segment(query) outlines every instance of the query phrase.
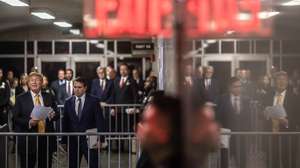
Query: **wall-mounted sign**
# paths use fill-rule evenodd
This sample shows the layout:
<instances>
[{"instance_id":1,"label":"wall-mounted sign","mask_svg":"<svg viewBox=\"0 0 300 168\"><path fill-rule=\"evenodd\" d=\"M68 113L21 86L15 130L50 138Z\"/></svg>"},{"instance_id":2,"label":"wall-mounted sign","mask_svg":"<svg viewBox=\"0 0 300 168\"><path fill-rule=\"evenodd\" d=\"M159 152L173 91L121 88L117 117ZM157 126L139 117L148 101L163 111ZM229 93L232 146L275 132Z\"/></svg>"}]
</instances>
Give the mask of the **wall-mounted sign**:
<instances>
[{"instance_id":1,"label":"wall-mounted sign","mask_svg":"<svg viewBox=\"0 0 300 168\"><path fill-rule=\"evenodd\" d=\"M89 38L103 37L114 38L138 37L143 38L148 37L159 36L168 38L172 36L174 19L174 13L173 0L85 0L84 7L84 16L83 16L85 36ZM259 12L261 12L261 0L186 0L184 9L185 19L185 29L188 36L193 37L213 36L223 34L229 31L235 31L236 33L247 34L261 34L267 32L265 28L270 29L267 25L267 28L259 17Z\"/></svg>"},{"instance_id":2,"label":"wall-mounted sign","mask_svg":"<svg viewBox=\"0 0 300 168\"><path fill-rule=\"evenodd\" d=\"M149 55L154 54L154 43L150 42L133 42L132 45L132 54L135 55Z\"/></svg>"}]
</instances>

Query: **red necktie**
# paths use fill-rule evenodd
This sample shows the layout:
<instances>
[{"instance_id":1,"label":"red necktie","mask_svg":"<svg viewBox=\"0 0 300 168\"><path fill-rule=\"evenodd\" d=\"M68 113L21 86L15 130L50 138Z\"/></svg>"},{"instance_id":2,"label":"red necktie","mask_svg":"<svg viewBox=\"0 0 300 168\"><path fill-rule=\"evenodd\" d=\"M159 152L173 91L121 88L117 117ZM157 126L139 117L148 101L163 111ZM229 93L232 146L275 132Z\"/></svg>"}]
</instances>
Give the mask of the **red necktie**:
<instances>
[{"instance_id":1,"label":"red necktie","mask_svg":"<svg viewBox=\"0 0 300 168\"><path fill-rule=\"evenodd\" d=\"M120 88L123 88L125 82L124 78L122 78L120 84Z\"/></svg>"}]
</instances>

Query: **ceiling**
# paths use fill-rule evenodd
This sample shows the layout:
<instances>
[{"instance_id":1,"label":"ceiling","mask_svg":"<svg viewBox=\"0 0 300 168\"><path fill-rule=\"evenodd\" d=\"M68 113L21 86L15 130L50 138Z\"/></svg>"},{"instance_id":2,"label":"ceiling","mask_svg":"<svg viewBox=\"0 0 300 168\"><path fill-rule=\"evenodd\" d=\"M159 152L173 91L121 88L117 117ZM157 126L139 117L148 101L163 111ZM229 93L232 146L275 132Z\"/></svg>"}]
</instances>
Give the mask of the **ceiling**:
<instances>
[{"instance_id":1,"label":"ceiling","mask_svg":"<svg viewBox=\"0 0 300 168\"><path fill-rule=\"evenodd\" d=\"M74 24L81 24L82 20L82 0L30 0L30 7L12 7L0 1L0 36L5 33L13 30L17 31L21 31L33 27L48 27L52 29L57 29L54 31L63 32L56 27L52 25L52 22L47 21L43 21L30 15L30 8L46 8L52 11L55 15L57 19L61 19L65 20ZM274 17L274 26L273 30L275 38L295 38L300 39L300 6L288 7L284 7L279 4L290 0L260 0L264 3L268 3L272 2L273 9L282 13Z\"/></svg>"}]
</instances>

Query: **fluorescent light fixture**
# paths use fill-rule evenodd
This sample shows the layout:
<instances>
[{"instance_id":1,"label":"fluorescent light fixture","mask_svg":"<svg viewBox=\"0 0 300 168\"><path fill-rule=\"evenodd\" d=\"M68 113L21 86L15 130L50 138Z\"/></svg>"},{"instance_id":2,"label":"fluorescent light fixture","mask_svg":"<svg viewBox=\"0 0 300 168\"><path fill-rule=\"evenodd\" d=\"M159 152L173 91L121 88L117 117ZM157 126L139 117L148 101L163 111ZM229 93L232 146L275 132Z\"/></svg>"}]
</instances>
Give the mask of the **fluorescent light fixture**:
<instances>
[{"instance_id":1,"label":"fluorescent light fixture","mask_svg":"<svg viewBox=\"0 0 300 168\"><path fill-rule=\"evenodd\" d=\"M234 33L236 31L230 30L225 33L228 35L230 35Z\"/></svg>"},{"instance_id":2,"label":"fluorescent light fixture","mask_svg":"<svg viewBox=\"0 0 300 168\"><path fill-rule=\"evenodd\" d=\"M93 44L97 44L98 42L98 40L90 40L90 43Z\"/></svg>"},{"instance_id":3,"label":"fluorescent light fixture","mask_svg":"<svg viewBox=\"0 0 300 168\"><path fill-rule=\"evenodd\" d=\"M282 5L285 6L296 6L300 5L300 0L291 0L291 1L283 3Z\"/></svg>"},{"instance_id":4,"label":"fluorescent light fixture","mask_svg":"<svg viewBox=\"0 0 300 168\"><path fill-rule=\"evenodd\" d=\"M70 29L70 33L72 33L74 35L80 35L80 30L78 29Z\"/></svg>"},{"instance_id":5,"label":"fluorescent light fixture","mask_svg":"<svg viewBox=\"0 0 300 168\"><path fill-rule=\"evenodd\" d=\"M212 44L217 42L217 40L212 39L211 40L207 40L205 41L209 44Z\"/></svg>"},{"instance_id":6,"label":"fluorescent light fixture","mask_svg":"<svg viewBox=\"0 0 300 168\"><path fill-rule=\"evenodd\" d=\"M60 27L67 28L73 27L71 26L73 25L69 23L64 21L57 21L53 23L58 26Z\"/></svg>"},{"instance_id":7,"label":"fluorescent light fixture","mask_svg":"<svg viewBox=\"0 0 300 168\"><path fill-rule=\"evenodd\" d=\"M99 43L95 46L98 48L103 48L104 50L105 46L103 43Z\"/></svg>"},{"instance_id":8,"label":"fluorescent light fixture","mask_svg":"<svg viewBox=\"0 0 300 168\"><path fill-rule=\"evenodd\" d=\"M51 20L55 19L55 16L45 11L44 12L42 11L32 11L31 14L32 15L40 18L46 20Z\"/></svg>"},{"instance_id":9,"label":"fluorescent light fixture","mask_svg":"<svg viewBox=\"0 0 300 168\"><path fill-rule=\"evenodd\" d=\"M281 12L273 11L262 11L264 12L259 12L258 16L260 20L261 19L267 19L279 14Z\"/></svg>"},{"instance_id":10,"label":"fluorescent light fixture","mask_svg":"<svg viewBox=\"0 0 300 168\"><path fill-rule=\"evenodd\" d=\"M30 6L28 4L20 0L0 0L0 2L2 2L6 3L11 6L21 7L28 6Z\"/></svg>"},{"instance_id":11,"label":"fluorescent light fixture","mask_svg":"<svg viewBox=\"0 0 300 168\"><path fill-rule=\"evenodd\" d=\"M251 19L251 14L247 13L240 13L237 15L237 19L241 21L247 21Z\"/></svg>"}]
</instances>

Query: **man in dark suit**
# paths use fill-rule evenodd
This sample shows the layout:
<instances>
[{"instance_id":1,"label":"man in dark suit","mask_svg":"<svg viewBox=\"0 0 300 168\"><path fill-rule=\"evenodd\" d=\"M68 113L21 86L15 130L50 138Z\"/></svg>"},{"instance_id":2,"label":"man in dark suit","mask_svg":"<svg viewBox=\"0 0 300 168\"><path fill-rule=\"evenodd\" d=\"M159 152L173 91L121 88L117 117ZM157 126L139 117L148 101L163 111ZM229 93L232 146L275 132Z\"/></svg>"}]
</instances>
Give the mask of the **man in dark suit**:
<instances>
[{"instance_id":1,"label":"man in dark suit","mask_svg":"<svg viewBox=\"0 0 300 168\"><path fill-rule=\"evenodd\" d=\"M118 104L132 104L137 103L138 98L137 91L137 87L136 83L133 79L133 78L129 76L129 70L127 65L125 64L121 64L120 67L120 77L116 78L114 82L115 99L115 103Z\"/></svg>"},{"instance_id":2,"label":"man in dark suit","mask_svg":"<svg viewBox=\"0 0 300 168\"><path fill-rule=\"evenodd\" d=\"M299 102L297 102L298 98L293 92L292 90L288 88L288 76L286 72L281 71L276 73L274 77L275 77L275 89L268 94L265 99L265 107L272 106L283 106L287 114L287 117L277 118L268 118L266 122L266 126L265 127L267 131L280 132L295 131L293 132L299 131L300 123ZM289 167L296 168L296 150L297 142L297 138L295 137L280 136L281 140L277 137L273 137L273 150L271 154L272 158L272 163L273 167L280 167L281 162L283 167ZM289 145L290 145L296 148L290 148ZM280 150L278 146L282 146Z\"/></svg>"},{"instance_id":3,"label":"man in dark suit","mask_svg":"<svg viewBox=\"0 0 300 168\"><path fill-rule=\"evenodd\" d=\"M99 102L104 102L109 104L113 103L113 81L106 78L106 72L105 68L99 66L97 69L97 72L98 78L93 80L92 83L91 90L91 94L98 98L101 101Z\"/></svg>"},{"instance_id":4,"label":"man in dark suit","mask_svg":"<svg viewBox=\"0 0 300 168\"><path fill-rule=\"evenodd\" d=\"M63 132L85 132L91 129L97 129L96 132L102 132L106 131L104 120L101 108L98 99L86 93L87 87L87 81L80 77L74 80L74 95L66 100L64 107ZM98 168L98 152L97 148L100 148L102 140L104 141L103 137L99 137L98 141L94 149L88 145L86 136L82 136L78 137L74 136L69 138L69 146L68 150L69 154L69 168L77 168L80 164L81 159L83 155L88 162L90 168ZM67 137L64 137L62 142L66 143L68 142ZM79 142L77 141L79 137Z\"/></svg>"},{"instance_id":5,"label":"man in dark suit","mask_svg":"<svg viewBox=\"0 0 300 168\"><path fill-rule=\"evenodd\" d=\"M54 91L56 96L56 100L59 105L64 104L65 98L65 97L61 95L64 93L62 93L65 89L66 88L65 71L62 69L61 68L58 72L58 80L56 80L51 83L51 87Z\"/></svg>"},{"instance_id":6,"label":"man in dark suit","mask_svg":"<svg viewBox=\"0 0 300 168\"><path fill-rule=\"evenodd\" d=\"M8 119L7 116L7 109L9 104L10 94L10 90L9 85L3 78L3 71L0 67L0 125L6 124Z\"/></svg>"},{"instance_id":7,"label":"man in dark suit","mask_svg":"<svg viewBox=\"0 0 300 168\"><path fill-rule=\"evenodd\" d=\"M62 104L63 105L66 99L71 96L73 95L73 70L69 68L65 70L66 74L65 75L65 84L60 85L60 87L58 89L57 96L58 104Z\"/></svg>"},{"instance_id":8,"label":"man in dark suit","mask_svg":"<svg viewBox=\"0 0 300 168\"><path fill-rule=\"evenodd\" d=\"M41 92L43 77L40 73L32 72L28 77L28 81L29 91L18 96L16 100L16 104L14 110L15 131L18 132L33 133L37 133L54 132L54 124L53 122L59 118L59 113L57 113L57 107L55 101L50 94ZM51 168L52 164L52 155L56 147L56 138L53 136L45 137L47 136L34 137L32 136L28 137L22 136L17 139L18 154L20 155L21 167L34 168L37 161L38 163L38 167L47 167ZM49 112L48 116L45 120L31 115L33 108L39 106L51 107L52 111Z\"/></svg>"},{"instance_id":9,"label":"man in dark suit","mask_svg":"<svg viewBox=\"0 0 300 168\"><path fill-rule=\"evenodd\" d=\"M203 88L205 88L206 92L207 93L210 100L211 101L215 103L219 102L217 101L218 97L220 94L220 89L219 84L217 79L213 78L214 72L214 68L212 66L208 66L204 68L204 77L201 82Z\"/></svg>"},{"instance_id":10,"label":"man in dark suit","mask_svg":"<svg viewBox=\"0 0 300 168\"><path fill-rule=\"evenodd\" d=\"M251 131L250 115L251 117L250 110L250 102L249 98L245 97L245 95L241 95L241 87L242 85L239 79L235 77L232 77L229 83L229 93L222 95L218 102L217 109L217 121L221 123L222 128L226 128L232 131ZM234 158L238 167L245 167L246 163L246 146L244 137L236 137L232 136L230 140L230 144L231 154ZM227 148L221 148L221 162L222 168L228 168L228 164L229 159L228 150Z\"/></svg>"},{"instance_id":11,"label":"man in dark suit","mask_svg":"<svg viewBox=\"0 0 300 168\"><path fill-rule=\"evenodd\" d=\"M138 99L138 103L142 103L143 96L144 86L144 82L142 78L140 77L140 73L138 69L133 69L132 72L132 76L137 86Z\"/></svg>"}]
</instances>

